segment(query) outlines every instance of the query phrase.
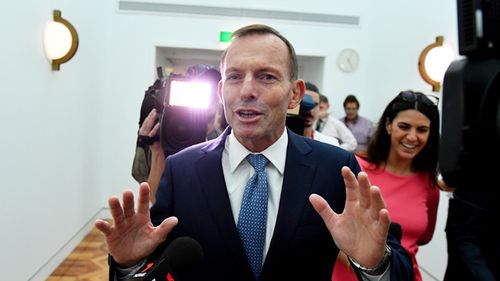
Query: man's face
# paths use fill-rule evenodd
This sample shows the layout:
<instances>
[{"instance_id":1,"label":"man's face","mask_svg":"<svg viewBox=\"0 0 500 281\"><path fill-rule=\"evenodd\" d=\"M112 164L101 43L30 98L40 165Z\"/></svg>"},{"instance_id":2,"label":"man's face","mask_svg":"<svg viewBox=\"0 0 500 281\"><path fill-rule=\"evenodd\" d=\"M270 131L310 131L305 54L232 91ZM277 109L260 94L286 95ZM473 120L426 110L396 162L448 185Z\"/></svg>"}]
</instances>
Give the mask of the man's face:
<instances>
[{"instance_id":1,"label":"man's face","mask_svg":"<svg viewBox=\"0 0 500 281\"><path fill-rule=\"evenodd\" d=\"M321 102L319 104L319 109L318 118L320 118L322 119L327 117L328 115L329 103Z\"/></svg>"},{"instance_id":2,"label":"man's face","mask_svg":"<svg viewBox=\"0 0 500 281\"><path fill-rule=\"evenodd\" d=\"M354 120L357 118L358 110L357 104L354 102L347 102L344 108L346 115L347 120Z\"/></svg>"},{"instance_id":3,"label":"man's face","mask_svg":"<svg viewBox=\"0 0 500 281\"><path fill-rule=\"evenodd\" d=\"M316 121L319 117L319 101L320 97L319 93L313 91L307 90L306 90L305 94L310 96L312 97L315 104L315 105L304 117L304 127L312 127L315 123Z\"/></svg>"},{"instance_id":4,"label":"man's face","mask_svg":"<svg viewBox=\"0 0 500 281\"><path fill-rule=\"evenodd\" d=\"M263 150L276 141L284 131L287 110L296 106L302 98L304 93L304 84L303 80L290 81L289 53L285 43L275 36L269 34L265 35L249 35L234 39L227 52L223 65L221 82L219 84L219 94L223 102L227 121L237 139L249 150L258 152Z\"/></svg>"}]
</instances>

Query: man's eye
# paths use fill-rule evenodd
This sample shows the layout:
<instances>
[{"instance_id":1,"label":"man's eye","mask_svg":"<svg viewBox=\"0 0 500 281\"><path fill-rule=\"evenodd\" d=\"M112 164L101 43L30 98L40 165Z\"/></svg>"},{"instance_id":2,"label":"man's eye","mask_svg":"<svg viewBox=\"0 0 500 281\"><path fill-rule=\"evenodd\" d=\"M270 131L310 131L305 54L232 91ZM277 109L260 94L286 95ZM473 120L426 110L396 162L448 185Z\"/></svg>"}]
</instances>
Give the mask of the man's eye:
<instances>
[{"instance_id":1,"label":"man's eye","mask_svg":"<svg viewBox=\"0 0 500 281\"><path fill-rule=\"evenodd\" d=\"M276 80L276 77L274 75L268 74L263 74L259 76L259 79L264 81L267 82L272 82Z\"/></svg>"},{"instance_id":2,"label":"man's eye","mask_svg":"<svg viewBox=\"0 0 500 281\"><path fill-rule=\"evenodd\" d=\"M226 80L235 80L239 79L240 76L236 74L230 74L226 76Z\"/></svg>"}]
</instances>

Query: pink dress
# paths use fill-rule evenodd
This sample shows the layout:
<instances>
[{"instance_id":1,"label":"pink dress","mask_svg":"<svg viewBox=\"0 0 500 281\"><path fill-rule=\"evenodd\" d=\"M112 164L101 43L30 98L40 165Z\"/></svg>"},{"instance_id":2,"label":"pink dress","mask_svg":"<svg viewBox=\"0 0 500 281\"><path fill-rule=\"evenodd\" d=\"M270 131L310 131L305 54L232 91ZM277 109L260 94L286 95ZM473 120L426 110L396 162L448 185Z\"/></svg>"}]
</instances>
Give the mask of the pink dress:
<instances>
[{"instance_id":1,"label":"pink dress","mask_svg":"<svg viewBox=\"0 0 500 281\"><path fill-rule=\"evenodd\" d=\"M379 187L391 217L391 221L399 223L402 227L402 237L401 244L407 251L412 259L415 276L415 281L421 281L422 279L417 263L416 256L418 249L418 245L422 245L428 243L431 239L433 235L435 227L440 193L438 188L429 186L427 174L417 173L410 176L400 176L384 170L383 168L373 169L374 165L357 156L358 163L360 164L362 170L368 174L371 183ZM357 280L356 275L344 265L337 260L332 277L332 281L342 281Z\"/></svg>"}]
</instances>

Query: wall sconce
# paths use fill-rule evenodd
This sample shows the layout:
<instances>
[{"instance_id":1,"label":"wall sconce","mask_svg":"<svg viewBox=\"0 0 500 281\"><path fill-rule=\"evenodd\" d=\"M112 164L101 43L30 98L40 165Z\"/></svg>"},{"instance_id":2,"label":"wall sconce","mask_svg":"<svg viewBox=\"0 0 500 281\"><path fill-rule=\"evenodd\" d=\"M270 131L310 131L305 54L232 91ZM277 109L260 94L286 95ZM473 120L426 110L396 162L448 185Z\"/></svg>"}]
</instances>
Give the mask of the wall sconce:
<instances>
[{"instance_id":1,"label":"wall sconce","mask_svg":"<svg viewBox=\"0 0 500 281\"><path fill-rule=\"evenodd\" d=\"M435 42L425 47L421 53L419 58L418 63L419 72L424 81L432 86L432 91L436 92L440 92L440 87L444 77L445 72L450 64L454 59L454 53L452 48L447 45L443 44L444 40L444 36L437 36Z\"/></svg>"},{"instance_id":2,"label":"wall sconce","mask_svg":"<svg viewBox=\"0 0 500 281\"><path fill-rule=\"evenodd\" d=\"M48 23L45 28L44 35L44 46L47 58L48 58L52 65L52 70L60 70L60 64L67 62L75 55L78 47L78 35L76 30L70 22L61 17L61 10L53 10L53 21Z\"/></svg>"}]
</instances>

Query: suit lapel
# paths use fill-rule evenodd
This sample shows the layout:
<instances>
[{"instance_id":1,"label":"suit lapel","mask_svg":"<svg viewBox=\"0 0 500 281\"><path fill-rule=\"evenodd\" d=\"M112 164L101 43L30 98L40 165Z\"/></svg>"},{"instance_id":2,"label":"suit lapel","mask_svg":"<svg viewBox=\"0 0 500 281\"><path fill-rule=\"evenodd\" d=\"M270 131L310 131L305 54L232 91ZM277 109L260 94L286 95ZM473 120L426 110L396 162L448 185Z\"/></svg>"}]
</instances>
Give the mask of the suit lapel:
<instances>
[{"instance_id":1,"label":"suit lapel","mask_svg":"<svg viewBox=\"0 0 500 281\"><path fill-rule=\"evenodd\" d=\"M313 159L307 156L312 149L302 138L293 133L289 133L289 140L287 150L287 158L285 166L285 171L279 209L275 228L268 255L266 259L271 258L273 251L282 252L282 249L286 249L293 236L294 230L298 225L305 204L309 204L308 198L311 191L313 176L317 164Z\"/></svg>"},{"instance_id":2,"label":"suit lapel","mask_svg":"<svg viewBox=\"0 0 500 281\"><path fill-rule=\"evenodd\" d=\"M243 247L241 243L232 212L226 186L221 163L222 153L223 152L226 138L230 131L229 127L216 140L202 149L204 155L194 164L197 173L205 184L202 184L202 191L209 207L207 211L211 213L214 221L215 221L222 239L238 261L238 264L247 265L247 271L251 273L250 268L247 264L247 262Z\"/></svg>"}]
</instances>

